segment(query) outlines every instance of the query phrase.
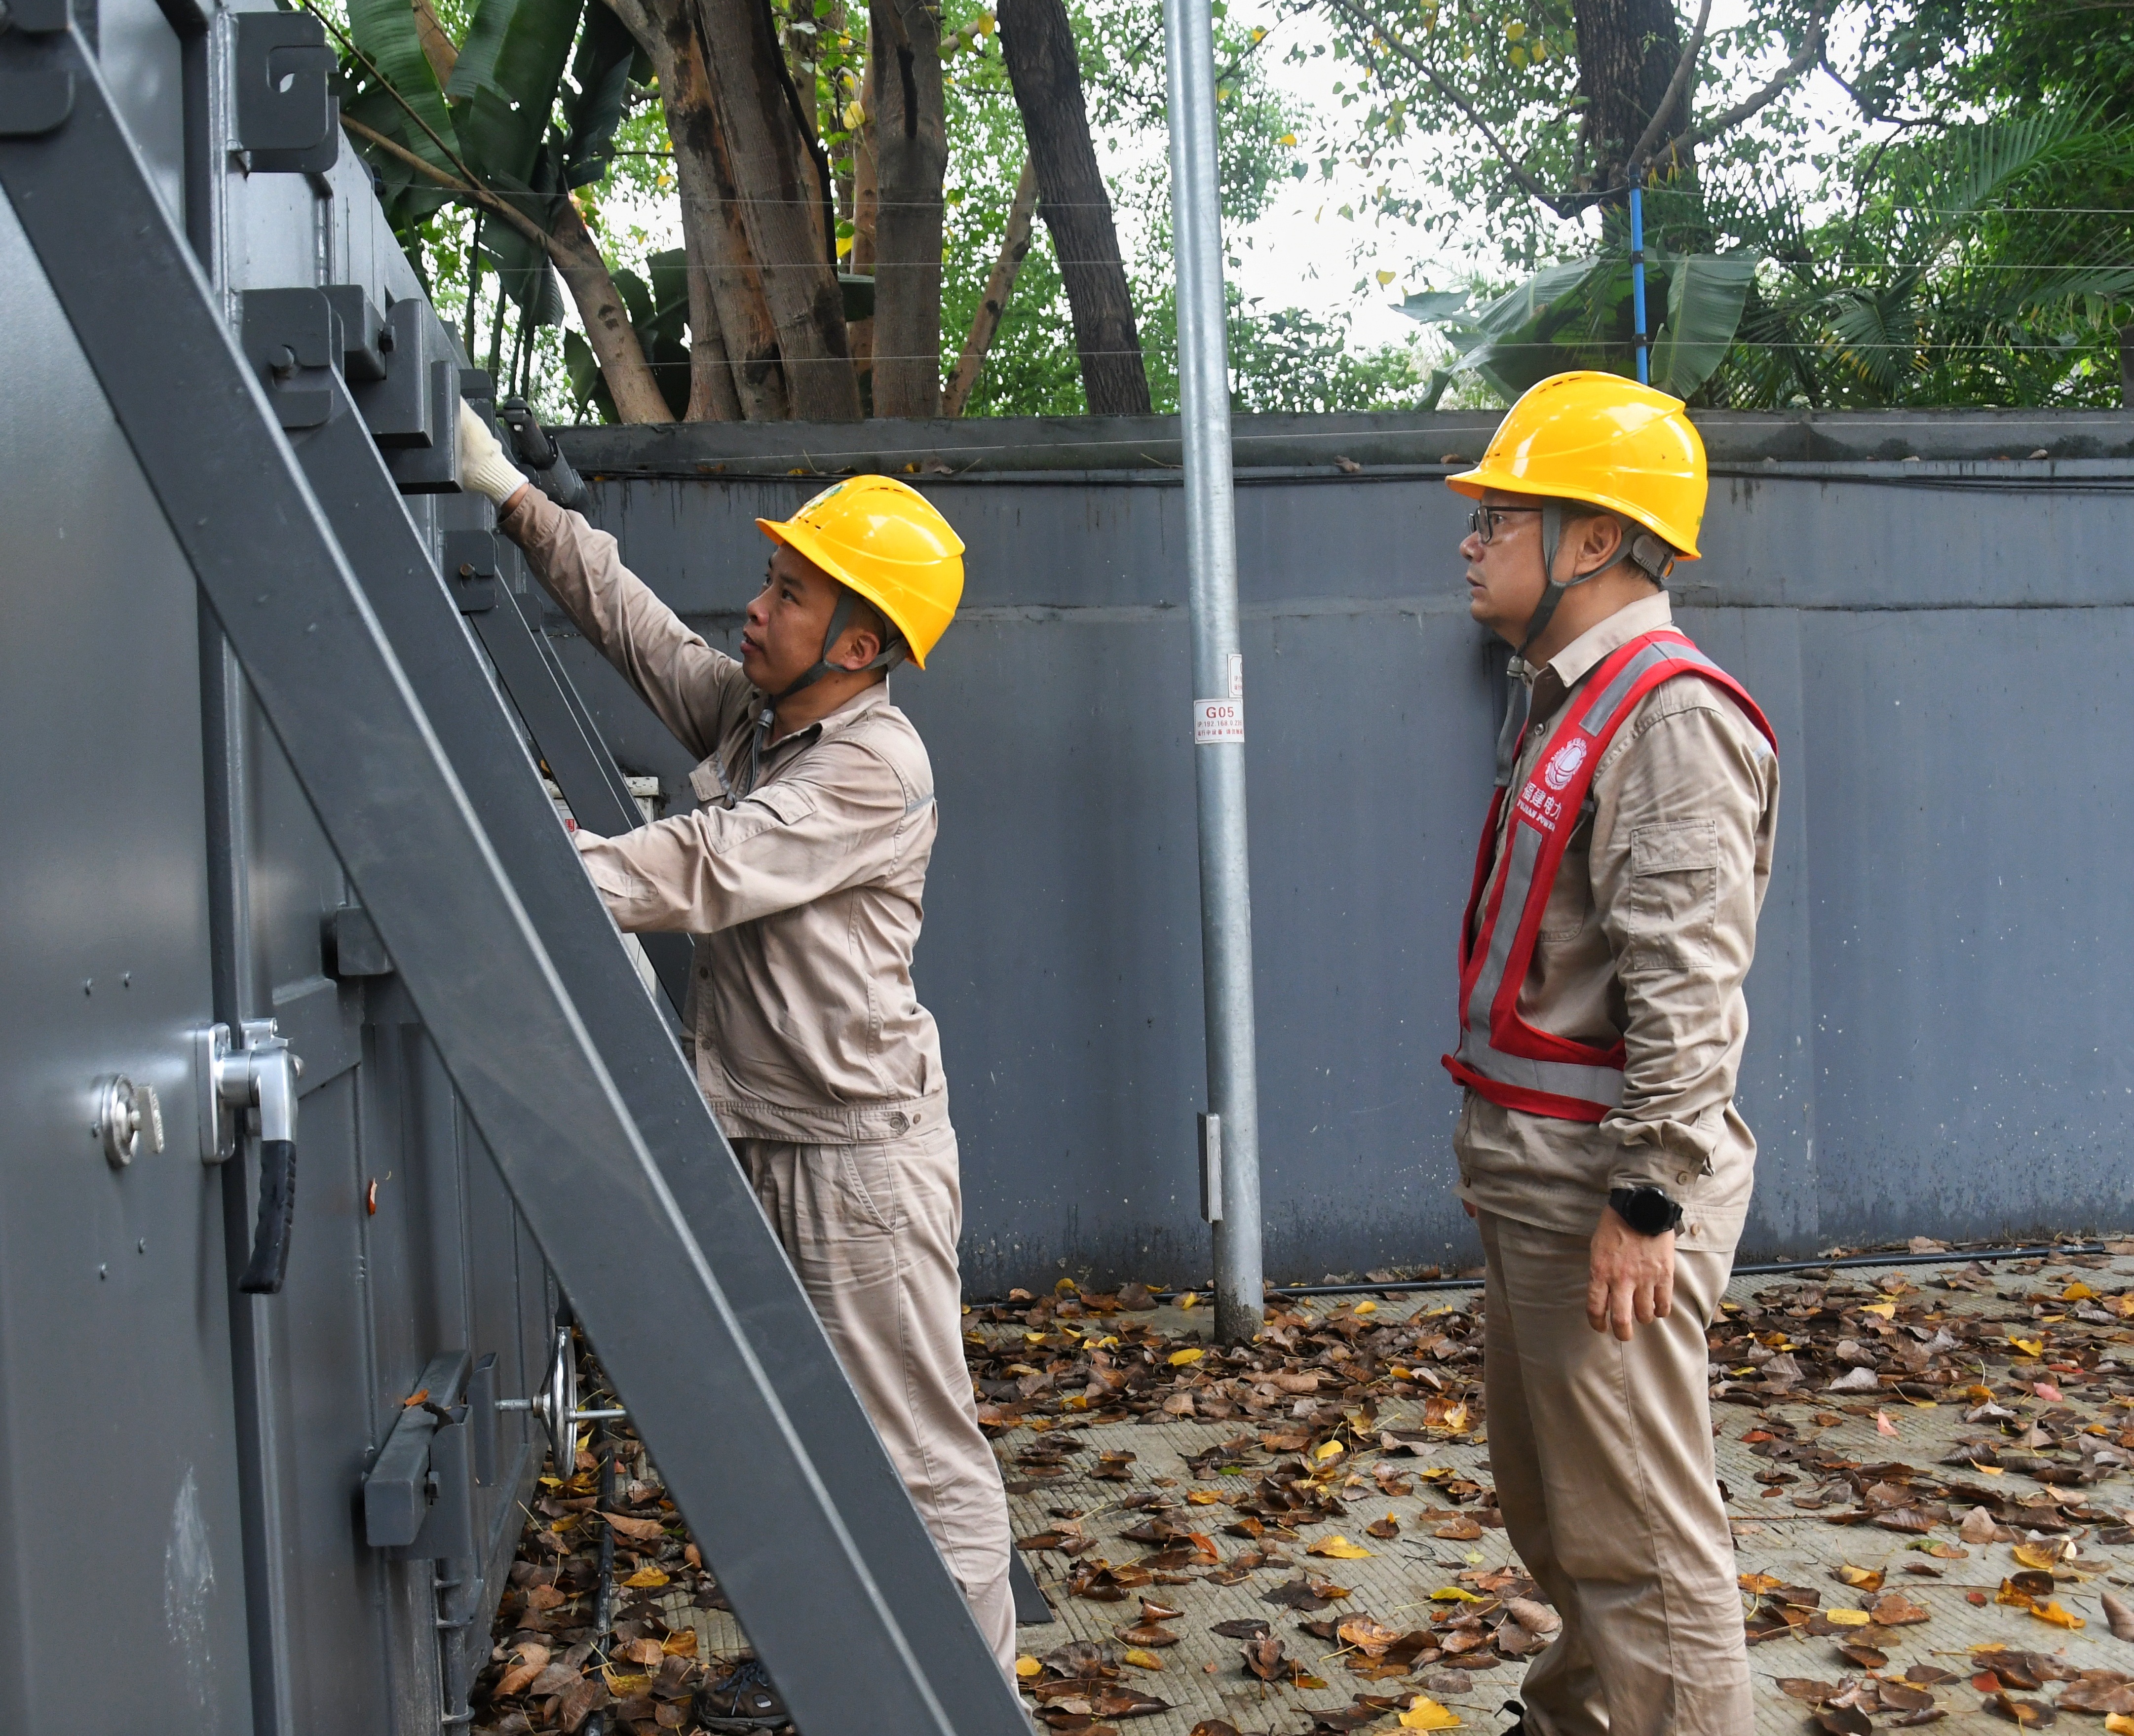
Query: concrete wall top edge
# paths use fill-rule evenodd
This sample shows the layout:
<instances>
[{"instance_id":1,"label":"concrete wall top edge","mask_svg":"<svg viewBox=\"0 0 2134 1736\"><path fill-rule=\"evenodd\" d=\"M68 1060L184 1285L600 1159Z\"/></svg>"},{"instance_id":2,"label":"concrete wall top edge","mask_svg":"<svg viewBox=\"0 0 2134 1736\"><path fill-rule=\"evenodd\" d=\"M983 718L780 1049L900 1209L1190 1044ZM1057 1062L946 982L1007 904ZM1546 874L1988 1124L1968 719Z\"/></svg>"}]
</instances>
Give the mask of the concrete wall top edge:
<instances>
[{"instance_id":1,"label":"concrete wall top edge","mask_svg":"<svg viewBox=\"0 0 2134 1736\"><path fill-rule=\"evenodd\" d=\"M579 468L597 475L835 474L867 470L943 475L996 472L1166 472L1180 463L1179 424L1176 417L1086 417L814 423L695 423L572 428L561 432L562 443ZM2134 460L2134 411L1968 410L1765 413L1710 411L1694 414L1715 467L1744 464L1990 463L2009 462ZM1499 418L1498 412L1391 413L1239 416L1234 420L1234 461L1241 471L1313 469L1347 475L1348 466L1432 467L1477 459ZM2123 473L2117 462L2106 462L2108 475Z\"/></svg>"}]
</instances>

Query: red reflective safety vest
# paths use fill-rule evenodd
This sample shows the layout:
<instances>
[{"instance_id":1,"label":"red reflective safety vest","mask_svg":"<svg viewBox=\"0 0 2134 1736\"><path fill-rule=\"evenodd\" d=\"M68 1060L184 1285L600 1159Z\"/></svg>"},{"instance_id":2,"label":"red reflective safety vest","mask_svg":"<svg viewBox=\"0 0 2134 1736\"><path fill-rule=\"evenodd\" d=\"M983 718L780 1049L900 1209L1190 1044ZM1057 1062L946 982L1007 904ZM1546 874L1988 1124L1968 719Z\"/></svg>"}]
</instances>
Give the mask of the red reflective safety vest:
<instances>
[{"instance_id":1,"label":"red reflective safety vest","mask_svg":"<svg viewBox=\"0 0 2134 1736\"><path fill-rule=\"evenodd\" d=\"M1617 730L1649 692L1671 679L1689 675L1711 682L1731 694L1776 752L1774 731L1748 693L1678 631L1664 627L1634 638L1615 651L1564 701L1533 771L1518 792L1500 856L1493 852L1508 789L1496 791L1479 850L1474 883L1460 934L1460 1047L1442 1062L1456 1080L1498 1105L1552 1118L1597 1124L1621 1102L1625 1052L1620 1038L1605 1049L1540 1030L1521 1018L1517 1007L1557 874L1601 758Z\"/></svg>"}]
</instances>

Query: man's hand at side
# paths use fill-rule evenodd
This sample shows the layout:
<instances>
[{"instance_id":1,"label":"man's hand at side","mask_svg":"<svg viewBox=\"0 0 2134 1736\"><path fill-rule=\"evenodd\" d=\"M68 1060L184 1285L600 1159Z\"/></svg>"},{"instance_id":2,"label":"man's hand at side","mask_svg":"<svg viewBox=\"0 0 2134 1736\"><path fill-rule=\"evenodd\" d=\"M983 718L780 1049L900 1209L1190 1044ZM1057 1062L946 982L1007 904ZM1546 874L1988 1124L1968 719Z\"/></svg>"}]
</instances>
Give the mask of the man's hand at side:
<instances>
[{"instance_id":1,"label":"man's hand at side","mask_svg":"<svg viewBox=\"0 0 2134 1736\"><path fill-rule=\"evenodd\" d=\"M1590 1326L1596 1332L1611 1332L1620 1342L1630 1342L1635 1325L1646 1324L1671 1313L1676 1236L1671 1232L1646 1237L1632 1230L1612 1207L1604 1207L1591 1242L1586 1310Z\"/></svg>"}]
</instances>

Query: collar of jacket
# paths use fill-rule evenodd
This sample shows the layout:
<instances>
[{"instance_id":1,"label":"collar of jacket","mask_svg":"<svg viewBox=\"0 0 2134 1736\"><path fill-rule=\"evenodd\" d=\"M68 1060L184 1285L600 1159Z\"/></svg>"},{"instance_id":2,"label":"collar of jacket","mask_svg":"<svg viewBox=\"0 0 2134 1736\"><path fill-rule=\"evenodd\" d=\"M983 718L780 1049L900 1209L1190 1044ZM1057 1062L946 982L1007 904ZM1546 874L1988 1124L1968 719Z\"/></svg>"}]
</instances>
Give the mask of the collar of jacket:
<instances>
[{"instance_id":1,"label":"collar of jacket","mask_svg":"<svg viewBox=\"0 0 2134 1736\"><path fill-rule=\"evenodd\" d=\"M780 753L795 745L809 744L824 737L838 734L856 723L863 715L890 704L889 679L886 675L881 680L871 684L840 706L814 722L766 744L766 756ZM751 715L760 710L763 697L760 694L752 704Z\"/></svg>"},{"instance_id":2,"label":"collar of jacket","mask_svg":"<svg viewBox=\"0 0 2134 1736\"><path fill-rule=\"evenodd\" d=\"M1641 635L1672 625L1671 602L1665 591L1625 606L1579 636L1538 671L1529 665L1525 672L1531 685L1530 726L1545 722L1560 707L1567 695L1589 674L1617 649Z\"/></svg>"}]
</instances>

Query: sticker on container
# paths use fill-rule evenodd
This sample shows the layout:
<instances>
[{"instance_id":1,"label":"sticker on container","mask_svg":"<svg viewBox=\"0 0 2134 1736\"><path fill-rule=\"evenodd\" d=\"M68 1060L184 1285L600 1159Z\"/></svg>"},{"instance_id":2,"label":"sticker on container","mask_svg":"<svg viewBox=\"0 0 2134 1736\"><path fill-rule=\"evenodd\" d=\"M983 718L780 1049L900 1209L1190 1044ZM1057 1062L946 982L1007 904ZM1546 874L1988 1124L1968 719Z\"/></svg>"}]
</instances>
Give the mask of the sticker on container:
<instances>
[{"instance_id":1,"label":"sticker on container","mask_svg":"<svg viewBox=\"0 0 2134 1736\"><path fill-rule=\"evenodd\" d=\"M1228 654L1226 660L1228 671L1228 692L1230 699L1241 700L1243 696L1243 657L1241 653L1234 652Z\"/></svg>"},{"instance_id":2,"label":"sticker on container","mask_svg":"<svg viewBox=\"0 0 2134 1736\"><path fill-rule=\"evenodd\" d=\"M1242 698L1201 699L1194 702L1194 738L1195 745L1234 742L1242 743L1244 739L1243 709Z\"/></svg>"}]
</instances>

